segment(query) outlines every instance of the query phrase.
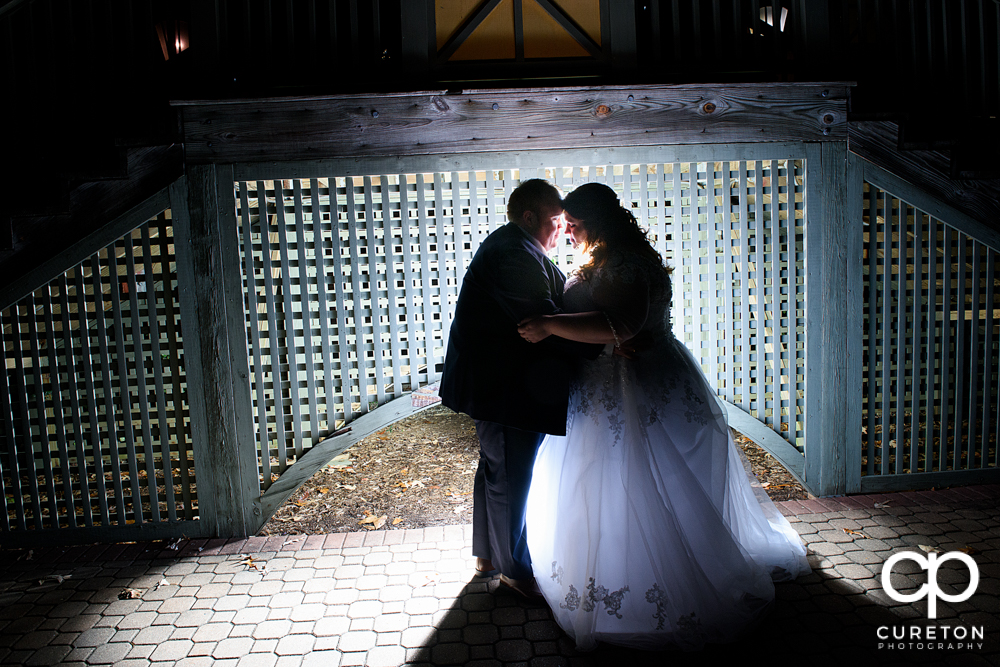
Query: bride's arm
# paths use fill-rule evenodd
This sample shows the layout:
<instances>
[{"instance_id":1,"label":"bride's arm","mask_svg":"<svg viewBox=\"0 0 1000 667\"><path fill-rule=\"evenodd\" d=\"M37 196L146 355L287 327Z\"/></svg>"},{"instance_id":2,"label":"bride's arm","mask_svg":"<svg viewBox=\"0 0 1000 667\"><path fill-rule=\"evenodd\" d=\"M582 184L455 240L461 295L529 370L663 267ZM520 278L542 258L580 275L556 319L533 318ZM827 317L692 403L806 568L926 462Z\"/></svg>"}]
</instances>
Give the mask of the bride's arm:
<instances>
[{"instance_id":1,"label":"bride's arm","mask_svg":"<svg viewBox=\"0 0 1000 667\"><path fill-rule=\"evenodd\" d=\"M578 342L603 344L612 343L618 345L635 334L621 323L614 324L613 320L600 311L591 312L545 315L525 320L519 324L518 331L525 340L533 343L541 341L551 335Z\"/></svg>"},{"instance_id":2,"label":"bride's arm","mask_svg":"<svg viewBox=\"0 0 1000 667\"><path fill-rule=\"evenodd\" d=\"M617 347L640 332L647 317L649 305L649 285L645 275L639 272L623 270L624 266L605 272L602 279L594 284L591 295L598 310L578 313L563 313L539 316L523 320L518 327L519 334L529 342L535 343L552 336L579 342L604 344L613 343Z\"/></svg>"}]
</instances>

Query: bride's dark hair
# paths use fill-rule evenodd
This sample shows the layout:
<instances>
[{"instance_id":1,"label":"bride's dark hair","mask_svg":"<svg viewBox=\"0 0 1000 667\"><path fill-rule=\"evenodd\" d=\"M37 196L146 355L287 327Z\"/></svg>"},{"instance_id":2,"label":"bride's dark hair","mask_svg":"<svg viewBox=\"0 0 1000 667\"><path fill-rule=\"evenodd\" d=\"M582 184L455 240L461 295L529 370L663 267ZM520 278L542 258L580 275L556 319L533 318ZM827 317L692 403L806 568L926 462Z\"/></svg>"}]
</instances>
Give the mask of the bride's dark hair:
<instances>
[{"instance_id":1,"label":"bride's dark hair","mask_svg":"<svg viewBox=\"0 0 1000 667\"><path fill-rule=\"evenodd\" d=\"M626 251L634 252L659 266L669 275L671 269L665 266L662 257L652 246L647 237L647 232L640 227L636 218L630 210L622 206L615 191L606 185L598 183L585 183L569 193L563 200L563 207L566 213L582 222L587 236L586 246L590 252L590 261L576 270L581 279L588 280L594 271L623 260L622 253Z\"/></svg>"}]
</instances>

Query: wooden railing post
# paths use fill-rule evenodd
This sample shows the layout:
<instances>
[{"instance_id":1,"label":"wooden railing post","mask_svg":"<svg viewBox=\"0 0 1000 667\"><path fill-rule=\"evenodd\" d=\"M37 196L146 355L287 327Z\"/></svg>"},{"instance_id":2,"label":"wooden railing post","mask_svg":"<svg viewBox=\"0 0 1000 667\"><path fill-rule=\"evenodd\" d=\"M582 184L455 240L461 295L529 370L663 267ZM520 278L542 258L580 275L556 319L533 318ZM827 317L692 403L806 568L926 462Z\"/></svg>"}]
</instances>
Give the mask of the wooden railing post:
<instances>
[{"instance_id":1,"label":"wooden railing post","mask_svg":"<svg viewBox=\"0 0 1000 667\"><path fill-rule=\"evenodd\" d=\"M846 482L845 493L861 493L863 382L863 330L865 300L863 282L864 236L863 205L863 170L860 159L848 152L847 163L847 201L844 220L844 233L847 246L847 299L848 308L845 319L848 360L846 393L847 398L846 431Z\"/></svg>"},{"instance_id":2,"label":"wooden railing post","mask_svg":"<svg viewBox=\"0 0 1000 667\"><path fill-rule=\"evenodd\" d=\"M207 165L190 167L187 176L171 188L171 196L187 377L200 520L210 524L207 533L221 537L244 537L256 531L260 490L256 446L254 442L246 335L232 171L232 166Z\"/></svg>"},{"instance_id":3,"label":"wooden railing post","mask_svg":"<svg viewBox=\"0 0 1000 667\"><path fill-rule=\"evenodd\" d=\"M821 144L818 165L815 158L807 168L807 200L809 208L807 227L807 368L806 379L807 413L807 438L805 464L805 483L811 492L820 496L841 495L847 492L847 449L849 438L858 436L849 428L854 402L860 395L860 384L854 385L860 374L860 345L849 345L854 330L860 331L850 300L861 296L851 292L855 283L852 273L855 263L860 270L860 260L854 246L860 247L860 228L850 214L851 209L846 142L831 142Z\"/></svg>"}]
</instances>

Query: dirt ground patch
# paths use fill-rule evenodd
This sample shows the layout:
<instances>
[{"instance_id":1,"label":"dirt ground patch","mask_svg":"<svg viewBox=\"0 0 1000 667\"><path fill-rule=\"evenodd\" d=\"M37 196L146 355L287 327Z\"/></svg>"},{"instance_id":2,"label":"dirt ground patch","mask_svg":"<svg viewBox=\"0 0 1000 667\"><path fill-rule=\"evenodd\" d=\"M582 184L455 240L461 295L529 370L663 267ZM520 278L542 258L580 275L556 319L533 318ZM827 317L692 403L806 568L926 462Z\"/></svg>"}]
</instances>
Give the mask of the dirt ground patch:
<instances>
[{"instance_id":1,"label":"dirt ground patch","mask_svg":"<svg viewBox=\"0 0 1000 667\"><path fill-rule=\"evenodd\" d=\"M368 529L399 529L471 523L474 476L478 462L478 439L471 419L441 406L437 406L402 420L356 444L318 472L295 493L262 528L260 535L320 534ZM780 463L741 434L735 439L746 454L752 469L773 500L804 499L808 495Z\"/></svg>"}]
</instances>

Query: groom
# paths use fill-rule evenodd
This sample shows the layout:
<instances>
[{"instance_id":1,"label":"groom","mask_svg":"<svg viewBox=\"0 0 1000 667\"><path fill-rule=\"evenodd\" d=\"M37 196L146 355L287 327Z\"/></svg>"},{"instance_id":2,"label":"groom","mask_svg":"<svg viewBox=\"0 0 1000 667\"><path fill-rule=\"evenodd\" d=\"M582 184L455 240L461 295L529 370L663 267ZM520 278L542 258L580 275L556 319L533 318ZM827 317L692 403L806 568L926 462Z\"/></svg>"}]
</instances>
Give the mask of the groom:
<instances>
[{"instance_id":1,"label":"groom","mask_svg":"<svg viewBox=\"0 0 1000 667\"><path fill-rule=\"evenodd\" d=\"M516 327L525 317L560 312L565 275L546 257L559 240L563 226L561 196L556 188L543 179L530 179L511 192L507 208L508 224L489 235L475 254L463 281L450 334L440 392L443 405L473 417L480 442L480 459L474 486L473 548L480 574L491 574L498 568L503 583L525 596L537 595L526 538L525 508L536 451L545 434L565 435L570 370L574 358L595 358L602 347L572 342L552 336L535 346L520 337Z\"/></svg>"}]
</instances>

